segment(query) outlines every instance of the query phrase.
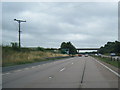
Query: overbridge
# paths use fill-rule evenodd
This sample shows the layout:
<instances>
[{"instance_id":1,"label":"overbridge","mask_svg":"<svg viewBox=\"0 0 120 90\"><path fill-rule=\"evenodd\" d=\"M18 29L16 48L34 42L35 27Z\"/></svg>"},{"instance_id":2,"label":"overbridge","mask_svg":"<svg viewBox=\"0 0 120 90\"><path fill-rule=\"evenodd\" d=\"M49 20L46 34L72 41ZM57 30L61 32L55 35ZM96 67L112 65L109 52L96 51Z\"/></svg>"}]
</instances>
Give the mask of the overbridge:
<instances>
[{"instance_id":1,"label":"overbridge","mask_svg":"<svg viewBox=\"0 0 120 90\"><path fill-rule=\"evenodd\" d=\"M84 50L99 50L101 48L91 48L87 47L89 48L77 48L76 47L77 51ZM60 48L46 48L46 50L60 50ZM38 48L36 47L30 47L28 48L34 49Z\"/></svg>"},{"instance_id":2,"label":"overbridge","mask_svg":"<svg viewBox=\"0 0 120 90\"><path fill-rule=\"evenodd\" d=\"M101 48L77 48L77 50L99 50Z\"/></svg>"},{"instance_id":3,"label":"overbridge","mask_svg":"<svg viewBox=\"0 0 120 90\"><path fill-rule=\"evenodd\" d=\"M99 50L101 48L75 48L78 50ZM49 48L46 50L60 50L60 48Z\"/></svg>"},{"instance_id":4,"label":"overbridge","mask_svg":"<svg viewBox=\"0 0 120 90\"><path fill-rule=\"evenodd\" d=\"M86 50L97 50L97 51L101 48L76 48L78 54L79 53L81 52L79 51ZM48 50L60 50L60 48L47 48L49 49L45 49ZM67 48L66 50L68 50Z\"/></svg>"},{"instance_id":5,"label":"overbridge","mask_svg":"<svg viewBox=\"0 0 120 90\"><path fill-rule=\"evenodd\" d=\"M78 53L83 50L97 50L97 51L101 48L77 48L77 51Z\"/></svg>"}]
</instances>

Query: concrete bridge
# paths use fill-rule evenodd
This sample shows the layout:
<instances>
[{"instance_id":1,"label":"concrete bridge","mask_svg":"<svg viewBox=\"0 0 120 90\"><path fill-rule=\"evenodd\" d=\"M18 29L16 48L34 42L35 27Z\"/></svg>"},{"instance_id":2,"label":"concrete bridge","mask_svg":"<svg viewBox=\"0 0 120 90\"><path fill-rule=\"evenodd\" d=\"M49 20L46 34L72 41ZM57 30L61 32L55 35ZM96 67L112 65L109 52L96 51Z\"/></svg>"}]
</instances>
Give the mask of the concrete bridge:
<instances>
[{"instance_id":1,"label":"concrete bridge","mask_svg":"<svg viewBox=\"0 0 120 90\"><path fill-rule=\"evenodd\" d=\"M99 50L101 48L77 48L77 52L80 53L80 51L85 50Z\"/></svg>"},{"instance_id":2,"label":"concrete bridge","mask_svg":"<svg viewBox=\"0 0 120 90\"><path fill-rule=\"evenodd\" d=\"M77 51L84 50L99 50L101 48L77 48L76 47ZM46 48L46 50L60 50L60 48ZM36 47L30 47L28 48L34 49L38 48ZM23 48L24 48L24 47L23 46Z\"/></svg>"},{"instance_id":3,"label":"concrete bridge","mask_svg":"<svg viewBox=\"0 0 120 90\"><path fill-rule=\"evenodd\" d=\"M101 48L77 48L77 50L99 50Z\"/></svg>"},{"instance_id":4,"label":"concrete bridge","mask_svg":"<svg viewBox=\"0 0 120 90\"><path fill-rule=\"evenodd\" d=\"M78 50L99 50L101 48L75 48ZM60 50L60 48L50 48L47 50Z\"/></svg>"}]
</instances>

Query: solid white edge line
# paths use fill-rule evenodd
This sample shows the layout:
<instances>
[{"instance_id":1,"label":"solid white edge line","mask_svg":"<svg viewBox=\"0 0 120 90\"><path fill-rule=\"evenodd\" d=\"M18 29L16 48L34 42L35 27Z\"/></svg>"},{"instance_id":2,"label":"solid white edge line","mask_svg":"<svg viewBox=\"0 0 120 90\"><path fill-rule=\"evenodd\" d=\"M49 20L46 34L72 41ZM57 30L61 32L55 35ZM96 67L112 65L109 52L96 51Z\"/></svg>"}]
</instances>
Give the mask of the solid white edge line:
<instances>
[{"instance_id":1,"label":"solid white edge line","mask_svg":"<svg viewBox=\"0 0 120 90\"><path fill-rule=\"evenodd\" d=\"M119 74L108 67L100 62L96 60L94 61L96 61L103 66L112 72L119 77L120 77L120 75Z\"/></svg>"}]
</instances>

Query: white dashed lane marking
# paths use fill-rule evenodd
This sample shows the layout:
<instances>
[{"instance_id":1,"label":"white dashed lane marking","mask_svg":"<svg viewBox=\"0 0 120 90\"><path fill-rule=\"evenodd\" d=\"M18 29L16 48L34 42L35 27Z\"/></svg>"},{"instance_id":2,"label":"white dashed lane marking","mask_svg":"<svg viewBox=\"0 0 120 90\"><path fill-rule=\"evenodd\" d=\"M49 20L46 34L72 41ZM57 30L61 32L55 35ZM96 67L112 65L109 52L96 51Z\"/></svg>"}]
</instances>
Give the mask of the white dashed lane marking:
<instances>
[{"instance_id":1,"label":"white dashed lane marking","mask_svg":"<svg viewBox=\"0 0 120 90\"><path fill-rule=\"evenodd\" d=\"M65 68L63 68L59 71L61 72L65 70Z\"/></svg>"},{"instance_id":2,"label":"white dashed lane marking","mask_svg":"<svg viewBox=\"0 0 120 90\"><path fill-rule=\"evenodd\" d=\"M28 70L30 68L24 68L24 70Z\"/></svg>"},{"instance_id":3,"label":"white dashed lane marking","mask_svg":"<svg viewBox=\"0 0 120 90\"><path fill-rule=\"evenodd\" d=\"M50 79L53 77L49 76Z\"/></svg>"},{"instance_id":4,"label":"white dashed lane marking","mask_svg":"<svg viewBox=\"0 0 120 90\"><path fill-rule=\"evenodd\" d=\"M13 72L19 72L23 70L17 70Z\"/></svg>"},{"instance_id":5,"label":"white dashed lane marking","mask_svg":"<svg viewBox=\"0 0 120 90\"><path fill-rule=\"evenodd\" d=\"M30 68L36 68L34 66Z\"/></svg>"},{"instance_id":6,"label":"white dashed lane marking","mask_svg":"<svg viewBox=\"0 0 120 90\"><path fill-rule=\"evenodd\" d=\"M41 66L42 65L36 65L38 66L28 67L30 68L25 68L21 70L16 70L11 72L3 73L2 75L12 74L13 73L22 71L29 70L32 68L33 70L33 68L37 68ZM64 71L66 69L64 68L59 71ZM52 62L55 64L57 62ZM43 64L43 66L45 65L47 64Z\"/></svg>"},{"instance_id":7,"label":"white dashed lane marking","mask_svg":"<svg viewBox=\"0 0 120 90\"><path fill-rule=\"evenodd\" d=\"M12 74L8 72L8 73L1 74L3 75Z\"/></svg>"}]
</instances>

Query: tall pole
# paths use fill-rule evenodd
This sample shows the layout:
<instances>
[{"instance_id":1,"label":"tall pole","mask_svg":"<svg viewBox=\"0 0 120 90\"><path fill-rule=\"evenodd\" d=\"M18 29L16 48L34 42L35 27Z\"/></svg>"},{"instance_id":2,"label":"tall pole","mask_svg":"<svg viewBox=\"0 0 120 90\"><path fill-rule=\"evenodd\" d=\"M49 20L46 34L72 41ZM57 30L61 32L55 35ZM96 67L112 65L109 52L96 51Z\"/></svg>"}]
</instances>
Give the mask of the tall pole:
<instances>
[{"instance_id":1,"label":"tall pole","mask_svg":"<svg viewBox=\"0 0 120 90\"><path fill-rule=\"evenodd\" d=\"M21 48L20 34L21 33L20 28L20 23L22 22L26 22L26 21L14 19L14 21L17 21L19 25L19 32L18 30L19 34L19 48Z\"/></svg>"},{"instance_id":2,"label":"tall pole","mask_svg":"<svg viewBox=\"0 0 120 90\"><path fill-rule=\"evenodd\" d=\"M20 27L20 20L19 22L19 49L21 47L20 40L20 32L21 34Z\"/></svg>"}]
</instances>

